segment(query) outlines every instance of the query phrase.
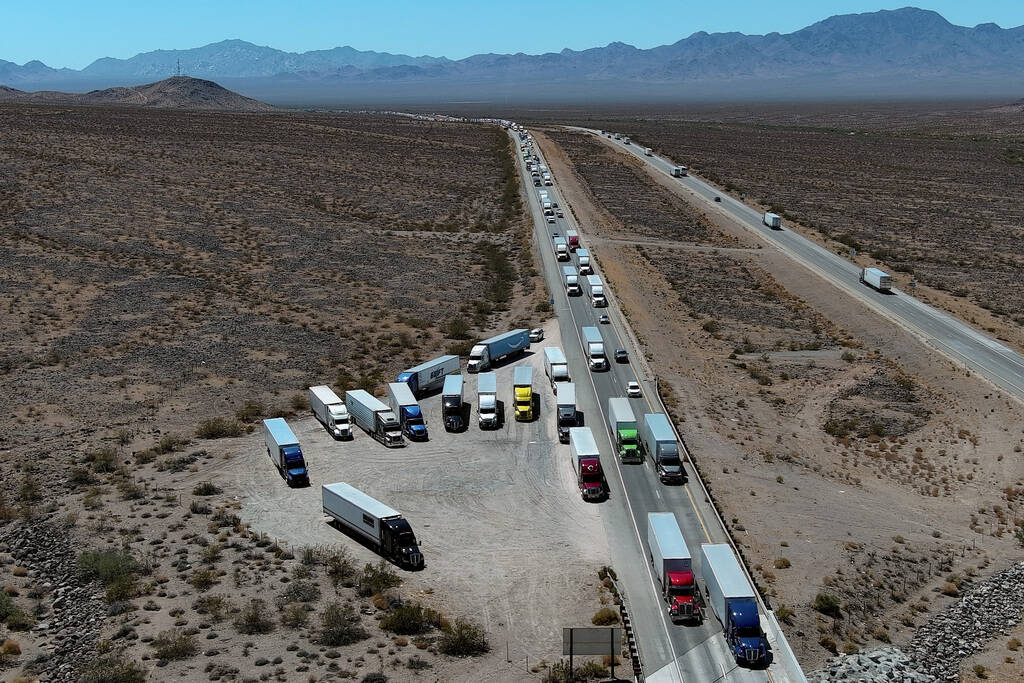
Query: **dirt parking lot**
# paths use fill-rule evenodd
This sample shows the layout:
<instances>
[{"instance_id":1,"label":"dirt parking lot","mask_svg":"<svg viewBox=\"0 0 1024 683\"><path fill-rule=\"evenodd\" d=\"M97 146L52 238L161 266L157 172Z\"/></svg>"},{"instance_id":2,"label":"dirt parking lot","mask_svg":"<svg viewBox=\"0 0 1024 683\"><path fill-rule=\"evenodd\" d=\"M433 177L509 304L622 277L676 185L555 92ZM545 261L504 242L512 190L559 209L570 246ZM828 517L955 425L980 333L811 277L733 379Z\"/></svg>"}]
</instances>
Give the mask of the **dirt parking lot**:
<instances>
[{"instance_id":1,"label":"dirt parking lot","mask_svg":"<svg viewBox=\"0 0 1024 683\"><path fill-rule=\"evenodd\" d=\"M410 590L432 592L430 604L454 606L482 622L504 662L506 638L512 662L558 660L562 626L587 623L600 606L597 571L609 560L597 506L581 501L566 447L556 441L554 422L555 404L544 374L542 346L559 345L557 325L547 325L549 337L521 359L497 368L499 397L506 417L500 430L481 431L477 423L475 374L464 373L464 397L472 406L468 431L448 434L442 427L439 392L420 400L431 436L429 442L408 442L404 448L387 448L358 429L352 441L335 441L314 418L306 416L290 421L306 456L312 483L309 488L288 489L268 460L259 431L245 438L215 442L211 450L221 459L214 470L205 470L178 483L185 487L207 478L238 494L242 520L290 547L345 543L360 562L376 560L374 553L327 524L322 513L320 484L345 481L401 511L414 527L426 559L424 572L404 575ZM513 367L526 364L532 367L540 402L539 419L528 423L514 421L511 396ZM481 674L498 660L491 658L476 671Z\"/></svg>"}]
</instances>

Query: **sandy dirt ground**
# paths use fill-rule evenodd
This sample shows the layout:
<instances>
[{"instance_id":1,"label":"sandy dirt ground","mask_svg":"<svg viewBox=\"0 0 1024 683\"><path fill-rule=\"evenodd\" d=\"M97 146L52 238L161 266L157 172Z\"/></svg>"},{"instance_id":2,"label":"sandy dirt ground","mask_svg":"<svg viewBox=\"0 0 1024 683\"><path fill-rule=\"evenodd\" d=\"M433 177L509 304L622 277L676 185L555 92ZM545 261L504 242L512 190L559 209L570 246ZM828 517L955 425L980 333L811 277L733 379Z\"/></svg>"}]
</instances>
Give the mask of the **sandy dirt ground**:
<instances>
[{"instance_id":1,"label":"sandy dirt ground","mask_svg":"<svg viewBox=\"0 0 1024 683\"><path fill-rule=\"evenodd\" d=\"M1021 407L923 346L915 338L824 284L784 256L720 223L716 225L748 248L711 250L679 240L666 240L661 249L642 236L639 247L629 244L621 222L597 197L563 151L542 134L537 137L620 302L658 375L680 428L737 541L746 547L756 576L775 606L793 611L782 621L803 666L809 671L836 649L860 649L876 642L906 640L915 624L953 598L938 591L952 577L963 580L1002 568L1022 554L1012 535L1024 470ZM811 607L818 593L836 596L842 604L842 620L832 620ZM880 425L880 434L839 433L850 415ZM711 288L680 288L678 275L692 272L711 279ZM770 319L776 310L799 313L781 326ZM753 283L758 287L735 301L728 290ZM681 221L709 220L698 204ZM813 342L794 351L784 343L808 335ZM748 311L751 301L785 307Z\"/></svg>"}]
</instances>

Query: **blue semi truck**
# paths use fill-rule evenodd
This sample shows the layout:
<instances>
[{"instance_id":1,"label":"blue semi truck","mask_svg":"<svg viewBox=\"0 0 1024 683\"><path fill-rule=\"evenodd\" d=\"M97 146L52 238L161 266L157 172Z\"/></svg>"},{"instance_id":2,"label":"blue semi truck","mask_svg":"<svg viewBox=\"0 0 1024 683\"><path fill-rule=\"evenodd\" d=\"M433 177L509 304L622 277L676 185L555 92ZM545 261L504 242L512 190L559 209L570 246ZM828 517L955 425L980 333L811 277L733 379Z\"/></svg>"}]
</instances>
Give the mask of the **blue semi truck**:
<instances>
[{"instance_id":1,"label":"blue semi truck","mask_svg":"<svg viewBox=\"0 0 1024 683\"><path fill-rule=\"evenodd\" d=\"M766 666L769 662L769 644L760 623L757 599L731 547L727 544L701 544L702 575L708 602L721 622L726 641L737 662L751 666Z\"/></svg>"},{"instance_id":2,"label":"blue semi truck","mask_svg":"<svg viewBox=\"0 0 1024 683\"><path fill-rule=\"evenodd\" d=\"M268 455L289 486L304 486L309 484L308 472L298 440L283 418L271 418L263 421L265 442Z\"/></svg>"}]
</instances>

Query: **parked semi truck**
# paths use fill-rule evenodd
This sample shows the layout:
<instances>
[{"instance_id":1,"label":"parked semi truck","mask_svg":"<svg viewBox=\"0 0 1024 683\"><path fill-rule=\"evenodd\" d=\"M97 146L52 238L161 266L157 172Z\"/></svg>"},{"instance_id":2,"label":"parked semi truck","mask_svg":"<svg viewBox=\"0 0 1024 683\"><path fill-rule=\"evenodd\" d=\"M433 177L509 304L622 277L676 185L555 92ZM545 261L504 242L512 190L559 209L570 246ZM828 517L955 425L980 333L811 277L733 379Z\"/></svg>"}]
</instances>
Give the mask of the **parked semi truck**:
<instances>
[{"instance_id":1,"label":"parked semi truck","mask_svg":"<svg viewBox=\"0 0 1024 683\"><path fill-rule=\"evenodd\" d=\"M557 428L559 443L569 443L570 433L571 428L579 426L579 418L576 403L576 396L575 385L570 382L561 382L559 386L556 402L557 410Z\"/></svg>"},{"instance_id":2,"label":"parked semi truck","mask_svg":"<svg viewBox=\"0 0 1024 683\"><path fill-rule=\"evenodd\" d=\"M515 417L516 421L529 421L533 419L532 366L519 366L514 368L513 381L514 405Z\"/></svg>"},{"instance_id":3,"label":"parked semi truck","mask_svg":"<svg viewBox=\"0 0 1024 683\"><path fill-rule=\"evenodd\" d=\"M544 347L545 363L545 371L553 390L556 395L558 394L557 384L571 381L568 369L567 361L563 351L560 347Z\"/></svg>"},{"instance_id":4,"label":"parked semi truck","mask_svg":"<svg viewBox=\"0 0 1024 683\"><path fill-rule=\"evenodd\" d=\"M599 276L594 274L589 274L586 279L591 303L593 307L606 307L607 303L602 282Z\"/></svg>"},{"instance_id":5,"label":"parked semi truck","mask_svg":"<svg viewBox=\"0 0 1024 683\"><path fill-rule=\"evenodd\" d=\"M312 411L317 419L333 437L347 439L352 438L351 426L346 405L328 386L324 385L309 387L309 400Z\"/></svg>"},{"instance_id":6,"label":"parked semi truck","mask_svg":"<svg viewBox=\"0 0 1024 683\"><path fill-rule=\"evenodd\" d=\"M562 266L563 277L567 295L570 296L577 296L583 293L579 283L579 276L576 268L571 265Z\"/></svg>"},{"instance_id":7,"label":"parked semi truck","mask_svg":"<svg viewBox=\"0 0 1024 683\"><path fill-rule=\"evenodd\" d=\"M442 391L442 417L446 431L453 432L461 431L466 428L466 424L463 405L463 379L462 375L451 374L446 376Z\"/></svg>"},{"instance_id":8,"label":"parked semi truck","mask_svg":"<svg viewBox=\"0 0 1024 683\"><path fill-rule=\"evenodd\" d=\"M593 268L591 264L590 255L588 250L583 248L578 248L576 252L579 270L580 275L588 275L593 273Z\"/></svg>"},{"instance_id":9,"label":"parked semi truck","mask_svg":"<svg viewBox=\"0 0 1024 683\"><path fill-rule=\"evenodd\" d=\"M568 243L564 237L559 236L553 238L554 249L557 261L570 261L570 255Z\"/></svg>"},{"instance_id":10,"label":"parked semi truck","mask_svg":"<svg viewBox=\"0 0 1024 683\"><path fill-rule=\"evenodd\" d=\"M351 416L355 423L372 437L388 447L397 447L404 446L400 423L397 417L390 407L364 390L351 390L346 392L346 405Z\"/></svg>"},{"instance_id":11,"label":"parked semi truck","mask_svg":"<svg viewBox=\"0 0 1024 683\"><path fill-rule=\"evenodd\" d=\"M346 483L340 482L322 485L322 504L323 512L351 531L368 540L379 554L403 566L413 569L423 569L425 560L418 546L418 542L407 520L397 511Z\"/></svg>"},{"instance_id":12,"label":"parked semi truck","mask_svg":"<svg viewBox=\"0 0 1024 683\"><path fill-rule=\"evenodd\" d=\"M684 165L675 166L672 170L672 177L686 177L688 174L688 168Z\"/></svg>"},{"instance_id":13,"label":"parked semi truck","mask_svg":"<svg viewBox=\"0 0 1024 683\"><path fill-rule=\"evenodd\" d=\"M860 275L860 282L866 284L879 291L884 292L891 292L892 284L892 279L890 275L879 269L873 268L862 268Z\"/></svg>"},{"instance_id":14,"label":"parked semi truck","mask_svg":"<svg viewBox=\"0 0 1024 683\"><path fill-rule=\"evenodd\" d=\"M414 396L419 396L442 387L447 375L459 372L460 366L459 356L453 355L444 355L404 371L398 375L397 382L407 383Z\"/></svg>"},{"instance_id":15,"label":"parked semi truck","mask_svg":"<svg viewBox=\"0 0 1024 683\"><path fill-rule=\"evenodd\" d=\"M588 360L588 364L591 370L598 371L608 370L608 362L605 354L603 338L598 327L592 326L586 326L581 328L581 337L583 350Z\"/></svg>"},{"instance_id":16,"label":"parked semi truck","mask_svg":"<svg viewBox=\"0 0 1024 683\"><path fill-rule=\"evenodd\" d=\"M767 640L761 627L756 597L729 544L702 544L701 549L701 565L704 588L710 606L722 624L727 643L737 662L754 665L765 663L769 648Z\"/></svg>"},{"instance_id":17,"label":"parked semi truck","mask_svg":"<svg viewBox=\"0 0 1024 683\"><path fill-rule=\"evenodd\" d=\"M638 440L638 427L636 419L628 398L622 397L612 397L608 399L607 411L609 427L615 447L622 462L627 463L643 462L639 449Z\"/></svg>"},{"instance_id":18,"label":"parked semi truck","mask_svg":"<svg viewBox=\"0 0 1024 683\"><path fill-rule=\"evenodd\" d=\"M525 329L517 329L482 341L473 346L470 353L467 370L472 373L488 370L493 364L507 357L525 352L530 347L529 330Z\"/></svg>"},{"instance_id":19,"label":"parked semi truck","mask_svg":"<svg viewBox=\"0 0 1024 683\"><path fill-rule=\"evenodd\" d=\"M566 231L566 237L570 251L575 253L578 249L580 245L580 237L578 231L574 229L570 229Z\"/></svg>"},{"instance_id":20,"label":"parked semi truck","mask_svg":"<svg viewBox=\"0 0 1024 683\"><path fill-rule=\"evenodd\" d=\"M648 513L648 536L649 556L661 585L662 597L668 605L668 612L673 623L689 620L701 620L703 616L702 605L692 566L692 558L679 527L674 513L670 512Z\"/></svg>"},{"instance_id":21,"label":"parked semi truck","mask_svg":"<svg viewBox=\"0 0 1024 683\"><path fill-rule=\"evenodd\" d=\"M404 382L388 383L388 397L391 408L397 417L403 434L411 440L424 441L428 439L428 430L420 407L409 385Z\"/></svg>"},{"instance_id":22,"label":"parked semi truck","mask_svg":"<svg viewBox=\"0 0 1024 683\"><path fill-rule=\"evenodd\" d=\"M644 414L641 432L641 439L644 450L651 459L659 478L662 483L685 483L685 475L681 462L679 445L668 417L662 413Z\"/></svg>"},{"instance_id":23,"label":"parked semi truck","mask_svg":"<svg viewBox=\"0 0 1024 683\"><path fill-rule=\"evenodd\" d=\"M492 429L498 427L497 400L497 377L495 372L486 372L478 374L478 420L480 429Z\"/></svg>"},{"instance_id":24,"label":"parked semi truck","mask_svg":"<svg viewBox=\"0 0 1024 683\"><path fill-rule=\"evenodd\" d=\"M298 440L283 418L271 418L263 421L265 443L268 455L281 475L290 487L309 485L308 473L302 452Z\"/></svg>"},{"instance_id":25,"label":"parked semi truck","mask_svg":"<svg viewBox=\"0 0 1024 683\"><path fill-rule=\"evenodd\" d=\"M770 212L766 212L763 217L763 223L767 226L773 229L781 229L781 217L774 213Z\"/></svg>"},{"instance_id":26,"label":"parked semi truck","mask_svg":"<svg viewBox=\"0 0 1024 683\"><path fill-rule=\"evenodd\" d=\"M593 434L589 427L571 427L570 432L570 451L573 466L577 476L577 481L582 497L586 500L596 500L601 498L605 495L604 479L600 464L599 453Z\"/></svg>"}]
</instances>

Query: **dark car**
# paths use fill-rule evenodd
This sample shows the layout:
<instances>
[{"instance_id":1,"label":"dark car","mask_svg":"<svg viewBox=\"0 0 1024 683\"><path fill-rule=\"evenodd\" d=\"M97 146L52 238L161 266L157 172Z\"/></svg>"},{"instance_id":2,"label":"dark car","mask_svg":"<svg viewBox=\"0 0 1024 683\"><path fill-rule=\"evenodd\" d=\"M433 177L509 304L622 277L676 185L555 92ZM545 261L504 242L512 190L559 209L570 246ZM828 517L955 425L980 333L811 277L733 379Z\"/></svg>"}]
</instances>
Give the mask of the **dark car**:
<instances>
[{"instance_id":1,"label":"dark car","mask_svg":"<svg viewBox=\"0 0 1024 683\"><path fill-rule=\"evenodd\" d=\"M602 314L599 319L599 323L604 324L609 324L610 322L610 317L606 314Z\"/></svg>"},{"instance_id":2,"label":"dark car","mask_svg":"<svg viewBox=\"0 0 1024 683\"><path fill-rule=\"evenodd\" d=\"M720 203L721 201L721 197L719 196L715 196L714 201Z\"/></svg>"},{"instance_id":3,"label":"dark car","mask_svg":"<svg viewBox=\"0 0 1024 683\"><path fill-rule=\"evenodd\" d=\"M540 187L541 185L539 178L535 178L533 182L534 186L536 187Z\"/></svg>"},{"instance_id":4,"label":"dark car","mask_svg":"<svg viewBox=\"0 0 1024 683\"><path fill-rule=\"evenodd\" d=\"M627 350L623 348L617 348L614 353L615 362L624 363L629 362L629 358Z\"/></svg>"}]
</instances>

